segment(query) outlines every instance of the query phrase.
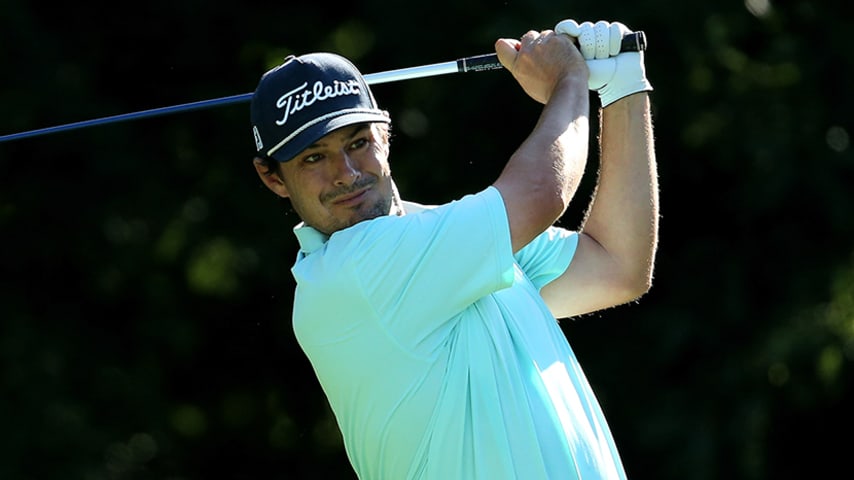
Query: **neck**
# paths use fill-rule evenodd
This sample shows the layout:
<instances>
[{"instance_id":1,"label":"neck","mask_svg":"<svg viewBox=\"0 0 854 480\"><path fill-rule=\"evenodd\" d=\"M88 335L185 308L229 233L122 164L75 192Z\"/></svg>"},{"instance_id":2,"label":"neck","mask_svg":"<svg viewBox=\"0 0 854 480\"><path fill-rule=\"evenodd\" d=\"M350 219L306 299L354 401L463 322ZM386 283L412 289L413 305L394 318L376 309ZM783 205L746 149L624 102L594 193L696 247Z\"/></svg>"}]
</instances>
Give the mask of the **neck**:
<instances>
[{"instance_id":1,"label":"neck","mask_svg":"<svg viewBox=\"0 0 854 480\"><path fill-rule=\"evenodd\" d=\"M396 216L402 216L406 214L406 212L402 201L397 187L393 180L391 181L392 193L392 204L390 210L389 215Z\"/></svg>"}]
</instances>

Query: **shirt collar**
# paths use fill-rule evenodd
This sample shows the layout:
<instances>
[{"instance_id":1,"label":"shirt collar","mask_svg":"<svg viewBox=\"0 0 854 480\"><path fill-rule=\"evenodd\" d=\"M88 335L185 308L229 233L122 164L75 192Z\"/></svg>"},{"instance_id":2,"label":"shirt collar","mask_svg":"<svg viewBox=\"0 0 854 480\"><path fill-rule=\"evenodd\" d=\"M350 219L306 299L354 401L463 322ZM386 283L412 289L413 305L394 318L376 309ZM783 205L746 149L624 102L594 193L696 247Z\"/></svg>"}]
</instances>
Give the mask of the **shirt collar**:
<instances>
[{"instance_id":1,"label":"shirt collar","mask_svg":"<svg viewBox=\"0 0 854 480\"><path fill-rule=\"evenodd\" d=\"M300 253L309 254L322 247L328 240L329 236L307 225L303 222L301 222L294 227L294 232L298 240L300 247Z\"/></svg>"},{"instance_id":2,"label":"shirt collar","mask_svg":"<svg viewBox=\"0 0 854 480\"><path fill-rule=\"evenodd\" d=\"M300 221L293 229L300 246L300 253L307 255L323 247L329 239L329 235L327 235ZM412 202L402 201L405 214L419 213L431 207L426 206Z\"/></svg>"}]
</instances>

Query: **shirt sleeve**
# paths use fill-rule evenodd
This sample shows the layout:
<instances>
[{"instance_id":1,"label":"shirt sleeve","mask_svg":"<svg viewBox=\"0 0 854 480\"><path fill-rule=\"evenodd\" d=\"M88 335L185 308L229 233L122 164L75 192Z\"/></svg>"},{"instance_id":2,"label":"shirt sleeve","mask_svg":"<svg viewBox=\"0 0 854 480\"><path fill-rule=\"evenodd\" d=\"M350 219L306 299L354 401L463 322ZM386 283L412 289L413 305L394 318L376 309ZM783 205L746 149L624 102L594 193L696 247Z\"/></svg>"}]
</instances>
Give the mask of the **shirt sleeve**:
<instances>
[{"instance_id":1,"label":"shirt sleeve","mask_svg":"<svg viewBox=\"0 0 854 480\"><path fill-rule=\"evenodd\" d=\"M515 257L522 270L535 286L539 290L565 272L574 256L578 243L578 236L577 232L567 230L556 226L552 226L538 236L527 245L516 253Z\"/></svg>"}]
</instances>

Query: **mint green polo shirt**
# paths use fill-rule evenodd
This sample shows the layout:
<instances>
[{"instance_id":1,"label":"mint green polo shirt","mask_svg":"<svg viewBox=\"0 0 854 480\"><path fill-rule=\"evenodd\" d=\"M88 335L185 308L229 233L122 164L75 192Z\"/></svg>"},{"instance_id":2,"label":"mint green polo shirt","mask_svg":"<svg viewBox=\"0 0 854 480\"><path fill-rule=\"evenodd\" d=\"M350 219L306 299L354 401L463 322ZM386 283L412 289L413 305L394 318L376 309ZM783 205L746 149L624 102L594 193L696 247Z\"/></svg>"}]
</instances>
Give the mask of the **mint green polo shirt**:
<instances>
[{"instance_id":1,"label":"mint green polo shirt","mask_svg":"<svg viewBox=\"0 0 854 480\"><path fill-rule=\"evenodd\" d=\"M513 256L506 212L499 190L491 188L441 206L429 207L406 203L406 215L382 217L361 223L327 236L303 224L294 229L301 247L292 271L297 283L293 311L293 325L297 340L310 361L337 420L349 460L361 480L435 479L452 480L625 479L625 474L607 424L595 396L564 335L539 294L539 289L566 271L579 241L576 233L552 226Z\"/></svg>"}]
</instances>

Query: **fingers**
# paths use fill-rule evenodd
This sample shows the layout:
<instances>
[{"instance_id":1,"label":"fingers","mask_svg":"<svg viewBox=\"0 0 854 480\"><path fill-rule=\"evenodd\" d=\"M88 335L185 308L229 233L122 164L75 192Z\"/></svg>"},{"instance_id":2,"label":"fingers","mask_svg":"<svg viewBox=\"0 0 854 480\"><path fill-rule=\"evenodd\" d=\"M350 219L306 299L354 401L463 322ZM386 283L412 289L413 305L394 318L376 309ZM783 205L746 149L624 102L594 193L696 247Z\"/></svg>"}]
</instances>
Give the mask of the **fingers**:
<instances>
[{"instance_id":1,"label":"fingers","mask_svg":"<svg viewBox=\"0 0 854 480\"><path fill-rule=\"evenodd\" d=\"M578 43L578 48L585 60L600 59L605 59L619 54L622 38L625 34L631 32L626 26L618 22L611 23L601 20L594 23L587 21L580 24L570 18L558 23L555 28L555 32L567 35L576 39Z\"/></svg>"},{"instance_id":2,"label":"fingers","mask_svg":"<svg viewBox=\"0 0 854 480\"><path fill-rule=\"evenodd\" d=\"M518 51L521 47L521 43L519 40L502 38L497 40L495 44L495 50L499 61L504 67L510 71L513 71L513 67Z\"/></svg>"},{"instance_id":3,"label":"fingers","mask_svg":"<svg viewBox=\"0 0 854 480\"><path fill-rule=\"evenodd\" d=\"M518 52L522 49L523 45L530 45L540 37L540 33L532 30L526 33L519 39L514 39L502 38L497 40L495 44L495 49L499 62L506 68L512 71L518 56Z\"/></svg>"},{"instance_id":4,"label":"fingers","mask_svg":"<svg viewBox=\"0 0 854 480\"><path fill-rule=\"evenodd\" d=\"M632 32L625 25L619 22L614 22L610 24L609 31L610 42L609 55L614 56L620 54L622 38L627 34Z\"/></svg>"},{"instance_id":5,"label":"fingers","mask_svg":"<svg viewBox=\"0 0 854 480\"><path fill-rule=\"evenodd\" d=\"M607 58L607 51L608 47L605 43L605 32L607 29L607 22L600 21L595 24L587 21L581 24L581 33L579 37L579 48L583 56L586 60Z\"/></svg>"},{"instance_id":6,"label":"fingers","mask_svg":"<svg viewBox=\"0 0 854 480\"><path fill-rule=\"evenodd\" d=\"M556 33L569 35L569 36L577 38L580 34L580 26L575 20L567 19L562 21L557 24L554 30Z\"/></svg>"},{"instance_id":7,"label":"fingers","mask_svg":"<svg viewBox=\"0 0 854 480\"><path fill-rule=\"evenodd\" d=\"M587 70L581 55L566 36L559 35L551 30L536 31L530 30L517 40L502 39L496 40L495 47L499 62L511 73L525 92L533 99L540 103L546 104L561 80L572 76L583 77L586 82Z\"/></svg>"},{"instance_id":8,"label":"fingers","mask_svg":"<svg viewBox=\"0 0 854 480\"><path fill-rule=\"evenodd\" d=\"M511 47L517 52L522 51L526 51L532 48L540 45L544 45L556 40L561 44L566 40L558 36L551 30L538 31L530 30L517 40L504 38L497 40L495 45L496 50L500 49L507 53L515 53L509 49Z\"/></svg>"},{"instance_id":9,"label":"fingers","mask_svg":"<svg viewBox=\"0 0 854 480\"><path fill-rule=\"evenodd\" d=\"M593 26L595 37L595 59L599 59L608 58L610 55L610 24L605 21L598 21Z\"/></svg>"}]
</instances>

